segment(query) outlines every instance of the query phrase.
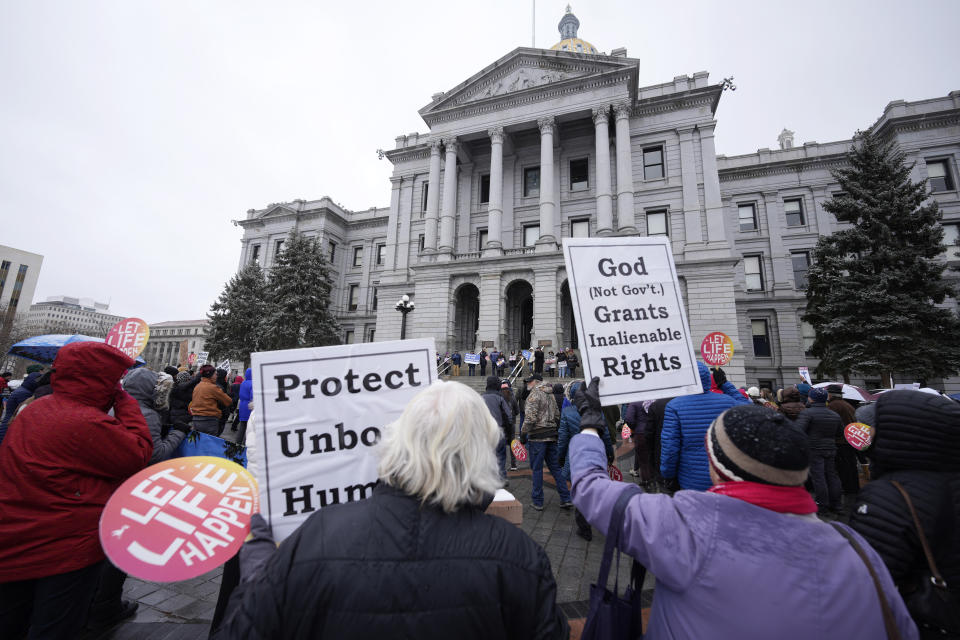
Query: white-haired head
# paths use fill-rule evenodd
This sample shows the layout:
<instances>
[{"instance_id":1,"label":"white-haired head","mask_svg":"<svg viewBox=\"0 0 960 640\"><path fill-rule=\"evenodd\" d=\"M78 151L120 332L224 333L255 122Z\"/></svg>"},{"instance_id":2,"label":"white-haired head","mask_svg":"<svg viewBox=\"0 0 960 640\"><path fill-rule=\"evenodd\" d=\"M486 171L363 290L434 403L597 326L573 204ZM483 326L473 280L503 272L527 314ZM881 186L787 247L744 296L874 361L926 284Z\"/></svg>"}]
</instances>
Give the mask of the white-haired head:
<instances>
[{"instance_id":1,"label":"white-haired head","mask_svg":"<svg viewBox=\"0 0 960 640\"><path fill-rule=\"evenodd\" d=\"M379 476L385 483L418 497L425 503L435 504L447 512L453 512L463 506L480 504L484 495L491 495L502 486L495 453L501 432L482 399L476 392L461 383L438 381L419 393L408 403L400 417L386 428L379 467Z\"/></svg>"}]
</instances>

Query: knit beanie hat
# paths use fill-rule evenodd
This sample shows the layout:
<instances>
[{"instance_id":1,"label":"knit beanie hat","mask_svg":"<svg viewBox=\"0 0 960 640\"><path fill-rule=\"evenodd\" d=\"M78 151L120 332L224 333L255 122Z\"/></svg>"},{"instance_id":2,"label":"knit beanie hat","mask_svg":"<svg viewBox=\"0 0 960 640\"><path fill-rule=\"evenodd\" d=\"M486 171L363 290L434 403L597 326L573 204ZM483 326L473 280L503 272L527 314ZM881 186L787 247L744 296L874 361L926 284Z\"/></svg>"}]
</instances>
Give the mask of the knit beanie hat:
<instances>
[{"instance_id":1,"label":"knit beanie hat","mask_svg":"<svg viewBox=\"0 0 960 640\"><path fill-rule=\"evenodd\" d=\"M192 378L191 374L187 371L183 371L178 373L175 379L176 383L179 384L189 382Z\"/></svg>"},{"instance_id":2,"label":"knit beanie hat","mask_svg":"<svg viewBox=\"0 0 960 640\"><path fill-rule=\"evenodd\" d=\"M796 387L802 398L806 399L810 390L812 389L811 385L805 383L801 383L796 385Z\"/></svg>"},{"instance_id":3,"label":"knit beanie hat","mask_svg":"<svg viewBox=\"0 0 960 640\"><path fill-rule=\"evenodd\" d=\"M815 388L811 388L808 395L810 402L815 403L825 403L827 399L828 395L827 391L822 388Z\"/></svg>"},{"instance_id":4,"label":"knit beanie hat","mask_svg":"<svg viewBox=\"0 0 960 640\"><path fill-rule=\"evenodd\" d=\"M807 480L809 455L806 435L795 428L784 415L759 405L739 405L726 411L713 421L706 434L706 446L711 465L723 481L747 481L780 486L801 486Z\"/></svg>"}]
</instances>

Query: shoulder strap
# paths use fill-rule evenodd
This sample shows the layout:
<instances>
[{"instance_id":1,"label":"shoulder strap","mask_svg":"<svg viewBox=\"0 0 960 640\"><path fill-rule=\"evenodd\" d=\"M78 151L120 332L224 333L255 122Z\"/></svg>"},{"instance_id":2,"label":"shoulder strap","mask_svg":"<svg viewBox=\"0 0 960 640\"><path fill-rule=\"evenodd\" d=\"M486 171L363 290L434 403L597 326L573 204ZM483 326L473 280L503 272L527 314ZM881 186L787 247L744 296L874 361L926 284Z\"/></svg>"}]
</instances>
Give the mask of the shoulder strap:
<instances>
[{"instance_id":1,"label":"shoulder strap","mask_svg":"<svg viewBox=\"0 0 960 640\"><path fill-rule=\"evenodd\" d=\"M892 610L881 585L878 577L869 559L857 540L846 528L835 523L830 523L850 544L866 566L869 572L874 584L880 604L886 633L888 640L901 640L901 635L899 629L896 624Z\"/></svg>"},{"instance_id":2,"label":"shoulder strap","mask_svg":"<svg viewBox=\"0 0 960 640\"><path fill-rule=\"evenodd\" d=\"M910 511L918 537L925 555L927 563L933 577L934 586L946 589L947 585L939 572L919 518L908 492L905 489L898 481L892 481L891 483L902 495Z\"/></svg>"},{"instance_id":3,"label":"shoulder strap","mask_svg":"<svg viewBox=\"0 0 960 640\"><path fill-rule=\"evenodd\" d=\"M622 531L625 508L631 499L642 492L635 484L626 484L624 489L620 494L612 510L597 584L606 586L614 550L619 546L620 536Z\"/></svg>"}]
</instances>

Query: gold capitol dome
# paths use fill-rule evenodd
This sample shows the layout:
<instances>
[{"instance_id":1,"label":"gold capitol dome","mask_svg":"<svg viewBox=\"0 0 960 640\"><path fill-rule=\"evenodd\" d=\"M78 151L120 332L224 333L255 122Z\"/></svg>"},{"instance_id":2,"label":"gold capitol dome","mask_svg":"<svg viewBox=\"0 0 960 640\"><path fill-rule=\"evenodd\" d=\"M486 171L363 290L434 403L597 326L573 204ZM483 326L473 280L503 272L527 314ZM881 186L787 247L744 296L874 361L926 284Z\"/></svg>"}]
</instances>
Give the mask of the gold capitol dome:
<instances>
[{"instance_id":1,"label":"gold capitol dome","mask_svg":"<svg viewBox=\"0 0 960 640\"><path fill-rule=\"evenodd\" d=\"M590 43L577 37L577 31L581 23L572 12L570 5L568 3L565 14L558 25L558 29L562 37L561 41L551 47L552 50L557 50L591 54L599 54L598 50Z\"/></svg>"}]
</instances>

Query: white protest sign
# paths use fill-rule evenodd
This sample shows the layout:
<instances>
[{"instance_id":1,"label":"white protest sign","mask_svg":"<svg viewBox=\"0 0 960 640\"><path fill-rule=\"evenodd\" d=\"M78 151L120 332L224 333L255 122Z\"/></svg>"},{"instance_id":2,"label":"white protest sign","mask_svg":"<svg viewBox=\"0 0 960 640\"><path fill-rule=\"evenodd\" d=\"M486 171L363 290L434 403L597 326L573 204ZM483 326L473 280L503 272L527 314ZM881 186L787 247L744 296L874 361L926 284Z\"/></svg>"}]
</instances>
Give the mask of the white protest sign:
<instances>
[{"instance_id":1,"label":"white protest sign","mask_svg":"<svg viewBox=\"0 0 960 640\"><path fill-rule=\"evenodd\" d=\"M799 368L799 374L805 383L812 385L812 382L808 367L804 366Z\"/></svg>"},{"instance_id":2,"label":"white protest sign","mask_svg":"<svg viewBox=\"0 0 960 640\"><path fill-rule=\"evenodd\" d=\"M218 363L217 368L229 372L231 367L231 363L229 359L225 359Z\"/></svg>"},{"instance_id":3,"label":"white protest sign","mask_svg":"<svg viewBox=\"0 0 960 640\"><path fill-rule=\"evenodd\" d=\"M209 356L209 352L203 351L198 354L196 365L201 366L205 365Z\"/></svg>"},{"instance_id":4,"label":"white protest sign","mask_svg":"<svg viewBox=\"0 0 960 640\"><path fill-rule=\"evenodd\" d=\"M468 353L463 355L463 359L465 364L480 364L480 354L475 354Z\"/></svg>"},{"instance_id":5,"label":"white protest sign","mask_svg":"<svg viewBox=\"0 0 960 640\"><path fill-rule=\"evenodd\" d=\"M585 379L600 376L600 397L604 404L616 404L703 392L695 353L682 301L670 243L666 236L650 237L564 238L563 248L578 333Z\"/></svg>"},{"instance_id":6,"label":"white protest sign","mask_svg":"<svg viewBox=\"0 0 960 640\"><path fill-rule=\"evenodd\" d=\"M270 525L277 542L287 537L313 512L328 505L356 501L370 496L377 477L376 445L382 440L384 427L398 418L409 400L436 380L436 352L433 338L254 353L252 359L257 446L260 458L257 477L260 489L261 513Z\"/></svg>"}]
</instances>

